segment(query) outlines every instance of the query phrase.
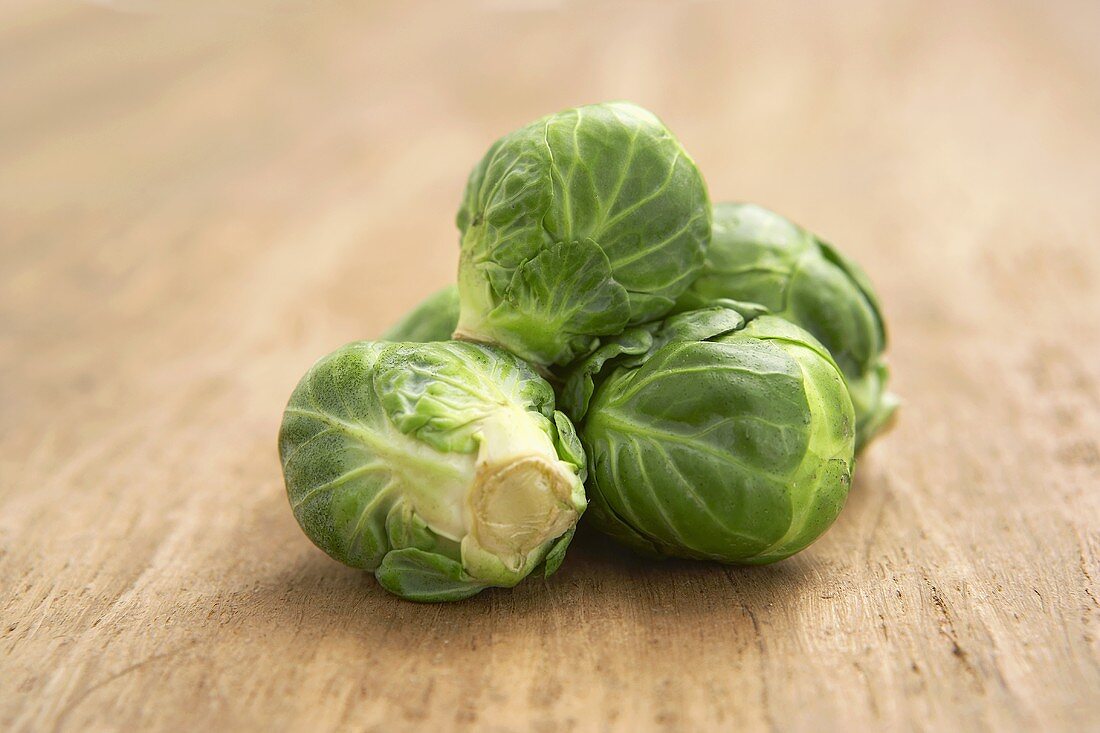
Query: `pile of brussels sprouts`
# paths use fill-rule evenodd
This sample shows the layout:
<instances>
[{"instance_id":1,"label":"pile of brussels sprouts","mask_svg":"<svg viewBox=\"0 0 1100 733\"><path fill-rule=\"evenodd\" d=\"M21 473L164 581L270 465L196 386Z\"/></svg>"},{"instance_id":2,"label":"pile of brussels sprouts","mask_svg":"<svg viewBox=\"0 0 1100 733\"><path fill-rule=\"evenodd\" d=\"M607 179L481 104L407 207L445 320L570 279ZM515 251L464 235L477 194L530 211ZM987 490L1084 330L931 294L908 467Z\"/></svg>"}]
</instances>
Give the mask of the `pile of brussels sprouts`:
<instances>
[{"instance_id":1,"label":"pile of brussels sprouts","mask_svg":"<svg viewBox=\"0 0 1100 733\"><path fill-rule=\"evenodd\" d=\"M851 484L854 456L888 423L897 403L886 390L885 328L872 286L858 266L820 238L767 209L751 204L711 204L703 177L680 143L652 113L629 103L583 106L544 117L497 140L472 172L456 219L461 234L458 283L426 300L379 340L352 343L319 360L302 379L287 406L278 442L289 500L302 529L321 549L345 564L374 572L382 587L409 600L438 601L464 599L490 586L512 587L538 568L549 575L559 567L582 513L592 526L647 556L692 558L760 565L787 558L816 540L839 515Z\"/></svg>"}]
</instances>

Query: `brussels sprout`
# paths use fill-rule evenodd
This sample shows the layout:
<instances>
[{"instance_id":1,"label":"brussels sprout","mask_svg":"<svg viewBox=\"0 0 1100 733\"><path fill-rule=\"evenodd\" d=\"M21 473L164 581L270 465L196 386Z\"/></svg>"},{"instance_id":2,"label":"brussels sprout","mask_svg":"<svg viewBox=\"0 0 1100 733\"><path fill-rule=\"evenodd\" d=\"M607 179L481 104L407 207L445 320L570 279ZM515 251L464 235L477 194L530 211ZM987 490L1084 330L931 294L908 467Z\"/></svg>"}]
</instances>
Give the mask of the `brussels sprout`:
<instances>
[{"instance_id":1,"label":"brussels sprout","mask_svg":"<svg viewBox=\"0 0 1100 733\"><path fill-rule=\"evenodd\" d=\"M601 336L617 334L627 326L663 316L699 272L710 236L710 206L705 184L697 167L666 127L652 113L628 103L608 103L575 108L545 117L497 140L471 174L456 222L462 235L458 283L462 311L455 337L499 345L539 365L563 364L593 349Z\"/></svg>"},{"instance_id":2,"label":"brussels sprout","mask_svg":"<svg viewBox=\"0 0 1100 733\"><path fill-rule=\"evenodd\" d=\"M450 340L457 324L459 309L458 292L456 286L449 285L424 300L381 336L384 340L399 342L433 342Z\"/></svg>"},{"instance_id":3,"label":"brussels sprout","mask_svg":"<svg viewBox=\"0 0 1100 733\"><path fill-rule=\"evenodd\" d=\"M383 588L407 599L423 601L461 600L489 586L513 587L542 562L547 575L557 569L586 503L582 484L584 456L570 422L555 409L552 388L519 359L490 347L456 342L416 344L361 341L347 345L318 361L298 384L285 411L279 445L288 496L298 522L313 542L332 557L352 567L373 571Z\"/></svg>"},{"instance_id":4,"label":"brussels sprout","mask_svg":"<svg viewBox=\"0 0 1100 733\"><path fill-rule=\"evenodd\" d=\"M589 521L606 533L645 554L763 565L788 557L809 545L831 525L846 501L853 461L853 407L840 371L826 349L808 333L789 322L745 305L736 310L727 306L710 307L670 317L657 326L630 329L572 368L562 395L562 408L573 412L588 459Z\"/></svg>"},{"instance_id":5,"label":"brussels sprout","mask_svg":"<svg viewBox=\"0 0 1100 733\"><path fill-rule=\"evenodd\" d=\"M755 302L812 333L830 352L846 378L855 409L857 452L888 424L897 406L897 399L886 391L889 370L882 356L887 340L884 321L871 283L861 268L831 245L774 212L753 204L721 203L714 207L712 240L702 272L678 302L676 311L688 310L724 298Z\"/></svg>"}]
</instances>

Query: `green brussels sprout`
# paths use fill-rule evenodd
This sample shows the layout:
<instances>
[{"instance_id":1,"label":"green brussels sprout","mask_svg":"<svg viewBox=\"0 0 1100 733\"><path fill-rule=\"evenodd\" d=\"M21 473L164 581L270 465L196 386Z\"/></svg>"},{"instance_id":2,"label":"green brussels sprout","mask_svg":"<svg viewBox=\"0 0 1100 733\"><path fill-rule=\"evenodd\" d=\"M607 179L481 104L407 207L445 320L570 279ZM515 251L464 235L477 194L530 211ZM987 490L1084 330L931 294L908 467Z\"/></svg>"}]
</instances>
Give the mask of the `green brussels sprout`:
<instances>
[{"instance_id":1,"label":"green brussels sprout","mask_svg":"<svg viewBox=\"0 0 1100 733\"><path fill-rule=\"evenodd\" d=\"M398 342L433 342L450 340L457 325L459 310L458 292L456 285L450 285L429 296L382 335L383 340Z\"/></svg>"},{"instance_id":2,"label":"green brussels sprout","mask_svg":"<svg viewBox=\"0 0 1100 733\"><path fill-rule=\"evenodd\" d=\"M753 306L728 303L672 316L659 325L630 329L574 366L563 389L561 405L574 416L588 460L589 523L645 555L715 560L728 563L765 564L784 559L809 545L831 525L846 502L853 462L853 407L840 371L827 350L805 330Z\"/></svg>"},{"instance_id":3,"label":"green brussels sprout","mask_svg":"<svg viewBox=\"0 0 1100 733\"><path fill-rule=\"evenodd\" d=\"M593 349L601 336L617 334L629 325L657 318L668 312L699 271L710 236L710 206L706 186L697 167L668 129L652 113L629 103L606 103L571 109L542 118L497 140L471 174L457 219L462 238L458 279L461 311L455 337L498 345L538 365L564 364Z\"/></svg>"},{"instance_id":4,"label":"green brussels sprout","mask_svg":"<svg viewBox=\"0 0 1100 733\"><path fill-rule=\"evenodd\" d=\"M399 596L417 601L442 601L466 598L489 586L512 587L543 563L547 576L558 568L586 502L583 487L584 455L569 420L555 410L553 389L523 361L488 346L456 342L417 344L362 341L348 345L321 359L307 372L291 396L280 431L279 448L289 500L300 526L315 544L341 563L374 572L382 587Z\"/></svg>"},{"instance_id":5,"label":"green brussels sprout","mask_svg":"<svg viewBox=\"0 0 1100 733\"><path fill-rule=\"evenodd\" d=\"M714 206L712 239L701 274L679 300L676 311L689 310L723 298L760 303L770 311L806 329L828 349L845 376L855 409L857 453L889 423L897 407L897 399L886 391L889 372L882 354L887 344L885 325L871 282L859 266L829 244L776 213L754 204L721 203Z\"/></svg>"}]
</instances>

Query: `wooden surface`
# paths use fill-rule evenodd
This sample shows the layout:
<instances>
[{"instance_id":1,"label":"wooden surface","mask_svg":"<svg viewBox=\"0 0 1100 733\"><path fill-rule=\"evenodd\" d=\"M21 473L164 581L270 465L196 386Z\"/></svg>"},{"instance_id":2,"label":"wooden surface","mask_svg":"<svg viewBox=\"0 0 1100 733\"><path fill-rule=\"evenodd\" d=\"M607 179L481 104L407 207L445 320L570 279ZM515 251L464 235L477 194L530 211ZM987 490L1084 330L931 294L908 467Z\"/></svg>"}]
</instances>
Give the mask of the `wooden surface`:
<instances>
[{"instance_id":1,"label":"wooden surface","mask_svg":"<svg viewBox=\"0 0 1100 733\"><path fill-rule=\"evenodd\" d=\"M1100 242L1100 7L1095 3L632 3L485 2L470 4L98 2L14 1L0 9L0 722L3 730L422 730L554 731L845 730L1078 730L1100 726ZM457 249L453 217L466 173L494 137L547 111L606 98L630 98L661 113L704 169L714 198L758 200L814 228L862 261L878 286L890 324L896 390L906 400L897 429L865 455L847 509L831 532L802 555L768 569L640 561L584 534L557 576L448 606L411 605L384 594L370 577L339 566L307 542L288 511L274 445L282 408L295 380L316 357L349 340L374 335L419 298L453 278Z\"/></svg>"}]
</instances>

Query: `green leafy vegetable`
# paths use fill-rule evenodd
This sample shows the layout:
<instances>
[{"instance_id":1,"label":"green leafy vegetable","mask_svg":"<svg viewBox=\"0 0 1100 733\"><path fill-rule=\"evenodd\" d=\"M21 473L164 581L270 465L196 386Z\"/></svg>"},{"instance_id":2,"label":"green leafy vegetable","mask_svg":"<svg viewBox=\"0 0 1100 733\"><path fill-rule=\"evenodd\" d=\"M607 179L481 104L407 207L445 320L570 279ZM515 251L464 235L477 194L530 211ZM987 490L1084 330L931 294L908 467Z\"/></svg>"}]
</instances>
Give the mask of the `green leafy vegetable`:
<instances>
[{"instance_id":1,"label":"green leafy vegetable","mask_svg":"<svg viewBox=\"0 0 1100 733\"><path fill-rule=\"evenodd\" d=\"M457 283L428 297L377 340L351 343L317 362L299 383L286 409L279 440L289 503L311 541L337 560L374 573L380 585L402 598L430 602L464 599L490 586L511 587L538 569L547 576L560 567L582 512L602 531L646 556L707 559L730 563L763 564L784 559L813 543L835 520L846 501L856 453L889 423L898 402L887 390L886 331L873 288L861 269L832 246L772 211L750 204L712 204L697 166L659 119L639 106L621 102L573 108L542 118L497 140L471 172L456 220L461 235Z\"/></svg>"},{"instance_id":2,"label":"green leafy vegetable","mask_svg":"<svg viewBox=\"0 0 1100 733\"><path fill-rule=\"evenodd\" d=\"M462 599L490 586L514 586L544 560L549 572L558 566L584 505L584 453L568 420L555 410L552 388L523 361L491 347L455 342L415 344L364 341L347 345L317 362L298 384L285 411L279 446L289 500L302 529L325 553L350 566L372 571L387 590L411 600L434 601Z\"/></svg>"},{"instance_id":3,"label":"green leafy vegetable","mask_svg":"<svg viewBox=\"0 0 1100 733\"><path fill-rule=\"evenodd\" d=\"M542 118L499 139L472 172L456 222L462 234L459 271L460 315L456 336L501 346L539 365L564 364L597 346L599 338L666 314L700 269L710 234L710 206L703 178L681 145L654 115L630 103L605 103L572 109Z\"/></svg>"},{"instance_id":4,"label":"green leafy vegetable","mask_svg":"<svg viewBox=\"0 0 1100 733\"><path fill-rule=\"evenodd\" d=\"M855 409L857 452L889 423L897 405L897 399L886 390L889 372L882 355L887 343L885 326L872 285L860 267L831 246L804 229L773 212L753 204L722 203L714 206L713 235L703 270L677 304L677 310L688 310L725 298L761 303L772 313L805 328L828 349L846 377Z\"/></svg>"},{"instance_id":5,"label":"green leafy vegetable","mask_svg":"<svg viewBox=\"0 0 1100 733\"><path fill-rule=\"evenodd\" d=\"M742 313L724 304L680 314L658 324L629 330L573 367L565 386L563 404L577 419L589 466L589 522L644 554L760 564L782 560L809 545L835 520L847 497L853 460L853 407L840 371L826 349L807 332L782 319L747 308Z\"/></svg>"}]
</instances>

